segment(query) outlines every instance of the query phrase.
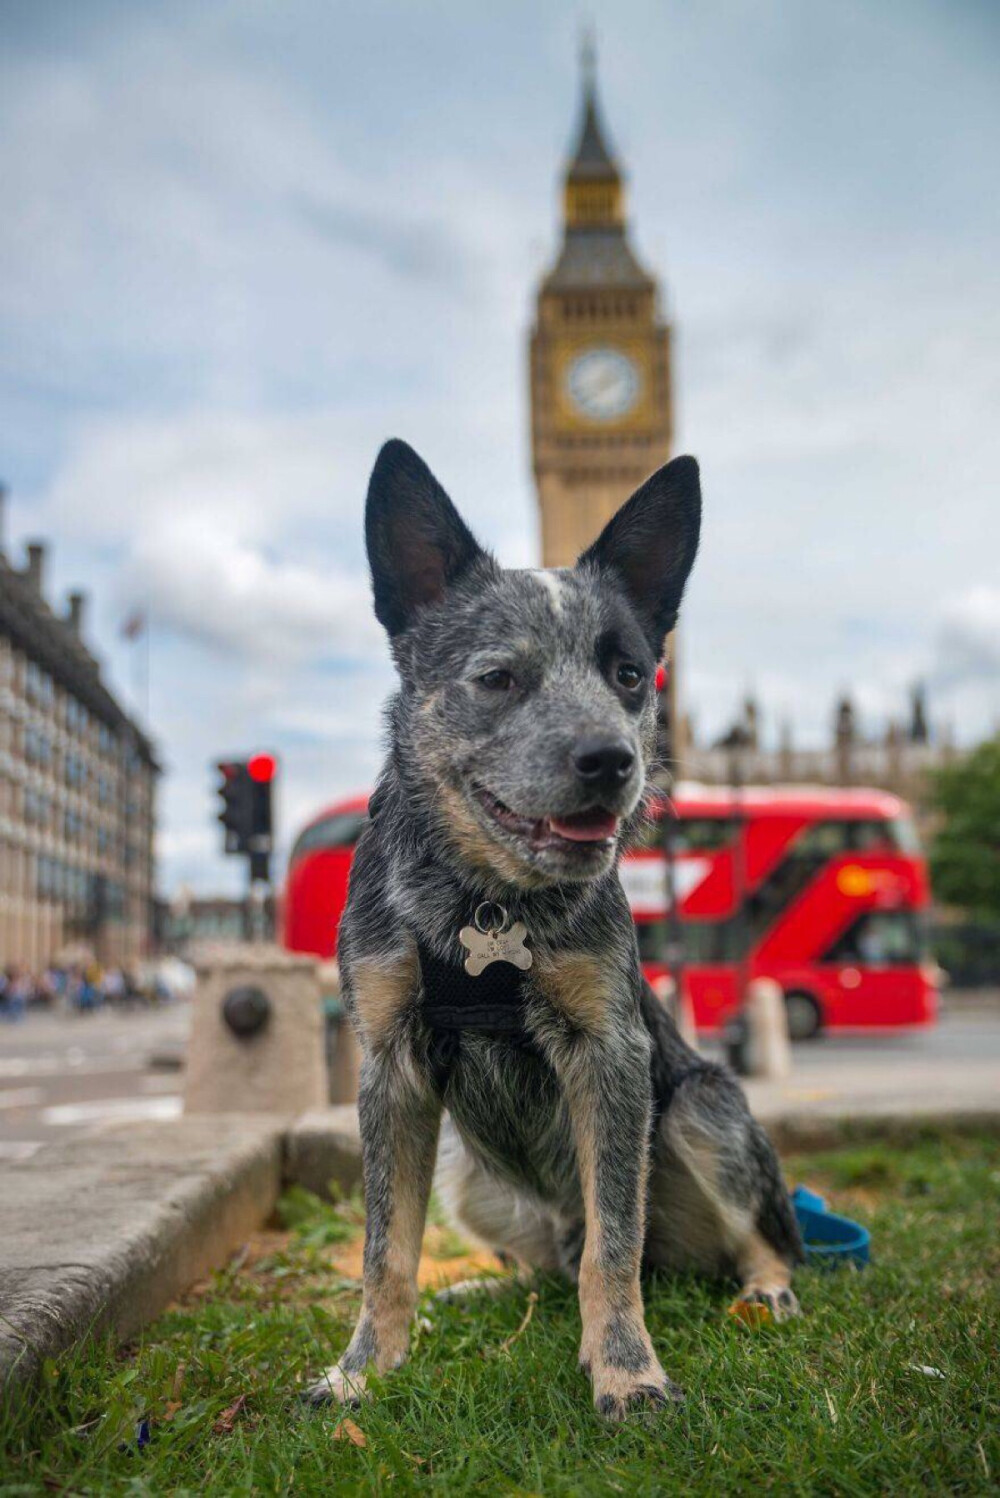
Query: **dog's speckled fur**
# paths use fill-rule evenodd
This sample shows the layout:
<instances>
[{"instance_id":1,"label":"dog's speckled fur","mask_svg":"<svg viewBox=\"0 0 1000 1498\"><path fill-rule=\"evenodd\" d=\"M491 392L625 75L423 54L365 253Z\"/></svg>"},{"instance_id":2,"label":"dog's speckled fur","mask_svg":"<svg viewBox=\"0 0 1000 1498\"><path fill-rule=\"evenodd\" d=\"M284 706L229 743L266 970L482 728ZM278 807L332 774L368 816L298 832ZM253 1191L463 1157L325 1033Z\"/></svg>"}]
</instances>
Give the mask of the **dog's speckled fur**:
<instances>
[{"instance_id":1,"label":"dog's speckled fur","mask_svg":"<svg viewBox=\"0 0 1000 1498\"><path fill-rule=\"evenodd\" d=\"M729 1075L697 1060L642 980L632 921L617 875L617 858L642 819L645 778L655 745L654 671L697 549L700 510L697 465L685 457L660 470L623 508L575 568L549 573L502 570L477 544L427 467L405 443L391 442L380 453L369 488L366 526L376 611L390 638L402 685L389 707L390 751L372 804L378 809L357 846L339 947L345 997L363 1048L360 1107L367 1215L363 1306L356 1331L340 1362L313 1387L313 1398L357 1399L370 1367L385 1373L406 1357L426 1203L437 1153L439 1190L462 1230L526 1268L561 1269L578 1281L583 1328L580 1356L601 1414L618 1419L631 1407L682 1398L657 1361L645 1326L640 1285L641 1265L685 1265L741 1276L746 1292L784 1314L795 1308L788 1281L802 1247L773 1152ZM444 959L458 960L457 934L483 899L497 901L526 926L533 959L525 990L532 1050L481 1034L465 1033L442 1100L436 1092L422 1007L417 940ZM574 769L573 752L584 741L611 740L633 752L634 764L598 797L601 808L620 817L618 837L605 844L547 843L495 817L483 799L494 798L538 829L545 817L570 818L595 805L595 791Z\"/></svg>"}]
</instances>

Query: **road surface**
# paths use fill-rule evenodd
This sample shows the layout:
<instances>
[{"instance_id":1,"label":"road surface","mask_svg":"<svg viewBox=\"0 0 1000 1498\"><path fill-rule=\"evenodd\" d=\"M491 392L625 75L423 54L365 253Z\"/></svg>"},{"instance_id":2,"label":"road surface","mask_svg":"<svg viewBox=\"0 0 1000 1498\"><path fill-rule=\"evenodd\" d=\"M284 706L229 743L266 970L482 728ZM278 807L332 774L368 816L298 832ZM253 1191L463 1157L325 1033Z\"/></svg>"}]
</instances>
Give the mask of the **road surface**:
<instances>
[{"instance_id":1,"label":"road surface","mask_svg":"<svg viewBox=\"0 0 1000 1498\"><path fill-rule=\"evenodd\" d=\"M18 1024L0 1022L0 1159L27 1158L46 1140L99 1130L110 1123L176 1117L181 1111L182 1071L151 1064L155 1058L181 1054L190 1024L190 1007L180 1002L162 1010L59 1017L34 1013ZM794 1047L794 1085L804 1097L819 1096L823 1087L884 1069L885 1077L903 1078L911 1069L917 1075L960 1077L964 1064L980 1079L994 1067L1000 1097L1000 995L984 995L980 1002L946 1004L942 1020L934 1030L877 1036L828 1037Z\"/></svg>"},{"instance_id":2,"label":"road surface","mask_svg":"<svg viewBox=\"0 0 1000 1498\"><path fill-rule=\"evenodd\" d=\"M179 1002L159 1010L123 1013L101 1012L64 1017L32 1012L20 1023L0 1022L0 1160L29 1157L45 1140L97 1129L108 1122L173 1118L181 1112L182 1071L151 1066L153 1057L179 1052L186 1039L190 1021L189 1007Z\"/></svg>"}]
</instances>

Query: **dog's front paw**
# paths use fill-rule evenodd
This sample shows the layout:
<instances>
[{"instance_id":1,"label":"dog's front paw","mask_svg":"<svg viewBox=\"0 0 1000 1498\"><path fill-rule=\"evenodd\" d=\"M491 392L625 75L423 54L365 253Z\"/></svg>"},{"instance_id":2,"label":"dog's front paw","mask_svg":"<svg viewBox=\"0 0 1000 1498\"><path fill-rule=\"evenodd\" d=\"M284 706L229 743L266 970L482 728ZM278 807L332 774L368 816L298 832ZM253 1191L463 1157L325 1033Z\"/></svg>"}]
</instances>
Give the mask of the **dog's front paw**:
<instances>
[{"instance_id":1,"label":"dog's front paw","mask_svg":"<svg viewBox=\"0 0 1000 1498\"><path fill-rule=\"evenodd\" d=\"M685 1399L684 1391L664 1373L656 1359L638 1374L607 1366L591 1373L595 1409L602 1418L614 1422L621 1422L631 1413L648 1413L682 1404Z\"/></svg>"},{"instance_id":2,"label":"dog's front paw","mask_svg":"<svg viewBox=\"0 0 1000 1498\"><path fill-rule=\"evenodd\" d=\"M303 1391L302 1398L308 1404L316 1407L328 1404L337 1403L350 1407L358 1407L368 1391L366 1374L346 1371L338 1364L326 1370L319 1379Z\"/></svg>"}]
</instances>

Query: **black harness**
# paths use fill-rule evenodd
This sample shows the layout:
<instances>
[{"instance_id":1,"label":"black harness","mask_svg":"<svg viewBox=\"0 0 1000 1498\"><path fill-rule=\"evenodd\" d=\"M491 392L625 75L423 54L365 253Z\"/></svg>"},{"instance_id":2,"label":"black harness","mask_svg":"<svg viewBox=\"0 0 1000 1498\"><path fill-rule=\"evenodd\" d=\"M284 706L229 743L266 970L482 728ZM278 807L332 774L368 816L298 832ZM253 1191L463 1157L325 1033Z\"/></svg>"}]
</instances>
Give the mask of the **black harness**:
<instances>
[{"instance_id":1,"label":"black harness","mask_svg":"<svg viewBox=\"0 0 1000 1498\"><path fill-rule=\"evenodd\" d=\"M493 962L474 978L467 973L461 960L442 960L418 939L417 944L423 991L421 1014L430 1035L430 1058L438 1091L443 1094L453 1066L460 1052L462 1032L474 1032L502 1039L524 1049L538 1051L525 1020L525 973L508 962Z\"/></svg>"}]
</instances>

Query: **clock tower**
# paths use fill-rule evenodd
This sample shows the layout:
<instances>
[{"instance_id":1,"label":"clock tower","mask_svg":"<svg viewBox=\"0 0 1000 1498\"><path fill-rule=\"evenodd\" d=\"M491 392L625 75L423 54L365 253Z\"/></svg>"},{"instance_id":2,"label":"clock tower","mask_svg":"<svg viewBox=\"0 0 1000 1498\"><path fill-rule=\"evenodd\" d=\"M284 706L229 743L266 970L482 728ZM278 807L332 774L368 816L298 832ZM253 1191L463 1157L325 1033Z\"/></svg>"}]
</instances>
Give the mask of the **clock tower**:
<instances>
[{"instance_id":1,"label":"clock tower","mask_svg":"<svg viewBox=\"0 0 1000 1498\"><path fill-rule=\"evenodd\" d=\"M598 104L593 48L584 49L582 114L575 150L564 177L562 242L558 257L539 287L530 356L532 450L541 521L542 563L548 567L571 566L631 493L670 456L672 437L670 333L661 311L658 283L637 260L626 229L623 175L609 147ZM668 655L672 662L666 708L667 723L678 724L675 640L669 640ZM676 760L683 749L675 732L670 756Z\"/></svg>"},{"instance_id":2,"label":"clock tower","mask_svg":"<svg viewBox=\"0 0 1000 1498\"><path fill-rule=\"evenodd\" d=\"M562 244L556 262L540 286L531 345L531 405L533 460L540 509L543 566L570 566L634 489L670 456L672 431L669 331L661 316L657 283L636 258L626 229L623 176L610 150L598 106L592 51L584 55L583 111L576 148L564 179Z\"/></svg>"}]
</instances>

